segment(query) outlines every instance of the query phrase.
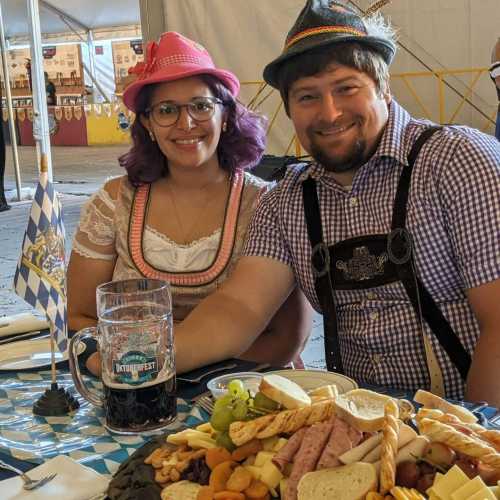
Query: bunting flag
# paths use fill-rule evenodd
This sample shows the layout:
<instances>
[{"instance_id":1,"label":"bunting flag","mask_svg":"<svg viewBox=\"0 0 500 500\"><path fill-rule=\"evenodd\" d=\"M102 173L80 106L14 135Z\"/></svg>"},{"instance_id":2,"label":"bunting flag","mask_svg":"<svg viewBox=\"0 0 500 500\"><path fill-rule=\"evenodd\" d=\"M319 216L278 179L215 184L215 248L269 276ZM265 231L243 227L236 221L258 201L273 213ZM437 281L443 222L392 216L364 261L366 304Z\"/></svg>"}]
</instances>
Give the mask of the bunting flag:
<instances>
[{"instance_id":1,"label":"bunting flag","mask_svg":"<svg viewBox=\"0 0 500 500\"><path fill-rule=\"evenodd\" d=\"M71 121L73 117L72 106L64 106L64 116L66 120L67 121Z\"/></svg>"},{"instance_id":2,"label":"bunting flag","mask_svg":"<svg viewBox=\"0 0 500 500\"><path fill-rule=\"evenodd\" d=\"M93 111L94 109L95 116L100 117L102 112L102 105L100 104L94 104L93 107Z\"/></svg>"},{"instance_id":3,"label":"bunting flag","mask_svg":"<svg viewBox=\"0 0 500 500\"><path fill-rule=\"evenodd\" d=\"M62 107L58 106L57 105L54 109L54 114L57 121L61 121L62 119L63 114Z\"/></svg>"},{"instance_id":4,"label":"bunting flag","mask_svg":"<svg viewBox=\"0 0 500 500\"><path fill-rule=\"evenodd\" d=\"M8 121L8 111L5 107L2 109L2 113L3 121Z\"/></svg>"},{"instance_id":5,"label":"bunting flag","mask_svg":"<svg viewBox=\"0 0 500 500\"><path fill-rule=\"evenodd\" d=\"M33 201L27 227L22 244L22 253L14 277L14 287L17 294L36 309L45 313L49 321L58 348L61 353L65 353L67 346L67 315L66 292L65 255L65 234L62 216L62 208L52 184L49 180L46 168L46 157L42 154L42 166L39 181Z\"/></svg>"},{"instance_id":6,"label":"bunting flag","mask_svg":"<svg viewBox=\"0 0 500 500\"><path fill-rule=\"evenodd\" d=\"M86 118L87 117L91 114L92 109L92 105L90 104L85 104L83 107Z\"/></svg>"},{"instance_id":7,"label":"bunting flag","mask_svg":"<svg viewBox=\"0 0 500 500\"><path fill-rule=\"evenodd\" d=\"M81 106L75 106L73 110L73 114L76 120L81 120L82 116L82 110Z\"/></svg>"},{"instance_id":8,"label":"bunting flag","mask_svg":"<svg viewBox=\"0 0 500 500\"><path fill-rule=\"evenodd\" d=\"M27 108L27 116L30 122L33 122L34 116L33 109L34 108L31 107Z\"/></svg>"},{"instance_id":9,"label":"bunting flag","mask_svg":"<svg viewBox=\"0 0 500 500\"><path fill-rule=\"evenodd\" d=\"M24 121L26 117L26 110L23 108L18 108L17 111L17 116L19 120L19 121L24 122Z\"/></svg>"},{"instance_id":10,"label":"bunting flag","mask_svg":"<svg viewBox=\"0 0 500 500\"><path fill-rule=\"evenodd\" d=\"M104 103L103 106L103 110L106 115L106 116L111 117L112 111L112 109L111 104L107 103Z\"/></svg>"}]
</instances>

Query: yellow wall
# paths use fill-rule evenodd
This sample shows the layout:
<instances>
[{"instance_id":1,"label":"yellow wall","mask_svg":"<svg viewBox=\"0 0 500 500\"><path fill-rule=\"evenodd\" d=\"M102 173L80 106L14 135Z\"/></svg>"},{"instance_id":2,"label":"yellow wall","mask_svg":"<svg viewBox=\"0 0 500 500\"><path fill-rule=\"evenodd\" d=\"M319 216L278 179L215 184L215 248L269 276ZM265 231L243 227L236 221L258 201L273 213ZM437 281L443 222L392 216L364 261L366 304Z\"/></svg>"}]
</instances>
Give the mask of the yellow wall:
<instances>
[{"instance_id":1,"label":"yellow wall","mask_svg":"<svg viewBox=\"0 0 500 500\"><path fill-rule=\"evenodd\" d=\"M130 144L130 136L129 131L123 131L118 126L117 113L112 113L110 117L102 111L101 114L89 113L87 117L87 140L89 146L94 145Z\"/></svg>"}]
</instances>

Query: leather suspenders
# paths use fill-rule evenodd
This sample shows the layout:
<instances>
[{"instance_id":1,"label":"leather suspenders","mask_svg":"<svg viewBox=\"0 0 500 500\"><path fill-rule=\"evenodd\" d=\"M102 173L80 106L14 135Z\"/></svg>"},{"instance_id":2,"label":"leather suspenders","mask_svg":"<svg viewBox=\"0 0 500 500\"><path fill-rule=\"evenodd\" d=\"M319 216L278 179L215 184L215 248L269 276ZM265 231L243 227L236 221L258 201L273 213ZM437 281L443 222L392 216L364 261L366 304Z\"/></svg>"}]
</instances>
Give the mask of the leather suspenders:
<instances>
[{"instance_id":1,"label":"leather suspenders","mask_svg":"<svg viewBox=\"0 0 500 500\"><path fill-rule=\"evenodd\" d=\"M412 171L415 161L422 146L440 127L433 127L423 131L414 144L408 156L408 167L403 168L399 181L394 204L391 231L387 238L387 252L389 260L396 266L397 274L409 297L418 319L424 318L462 377L466 378L471 362L470 356L416 273L411 235L405 227L406 222L407 206ZM309 177L302 184L305 215L308 234L312 249L311 261L316 291L324 317L324 334L326 361L328 371L343 372L335 304L334 287L331 276L330 250L323 241L321 218L315 180Z\"/></svg>"}]
</instances>

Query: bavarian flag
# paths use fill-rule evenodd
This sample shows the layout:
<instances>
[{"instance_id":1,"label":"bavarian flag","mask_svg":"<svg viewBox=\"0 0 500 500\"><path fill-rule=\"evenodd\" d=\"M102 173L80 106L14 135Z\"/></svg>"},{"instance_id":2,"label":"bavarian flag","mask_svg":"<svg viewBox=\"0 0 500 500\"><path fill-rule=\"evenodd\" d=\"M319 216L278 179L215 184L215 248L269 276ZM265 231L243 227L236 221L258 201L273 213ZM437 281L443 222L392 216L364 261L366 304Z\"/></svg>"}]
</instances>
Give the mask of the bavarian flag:
<instances>
[{"instance_id":1,"label":"bavarian flag","mask_svg":"<svg viewBox=\"0 0 500 500\"><path fill-rule=\"evenodd\" d=\"M65 260L65 234L62 216L62 208L52 183L48 178L46 154L42 154L40 176L30 213L28 224L23 240L21 256L17 266L14 278L14 286L16 293L32 306L38 310L45 313L50 324L51 332L60 352L65 353L67 346L67 314Z\"/></svg>"}]
</instances>

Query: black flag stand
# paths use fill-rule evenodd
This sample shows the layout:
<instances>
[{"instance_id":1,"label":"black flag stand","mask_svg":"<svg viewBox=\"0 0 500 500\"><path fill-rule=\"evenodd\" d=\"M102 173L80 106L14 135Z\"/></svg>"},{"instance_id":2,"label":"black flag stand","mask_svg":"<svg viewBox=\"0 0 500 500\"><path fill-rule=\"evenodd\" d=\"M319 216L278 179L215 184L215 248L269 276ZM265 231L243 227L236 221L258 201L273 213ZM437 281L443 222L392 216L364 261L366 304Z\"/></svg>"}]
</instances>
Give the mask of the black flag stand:
<instances>
[{"instance_id":1,"label":"black flag stand","mask_svg":"<svg viewBox=\"0 0 500 500\"><path fill-rule=\"evenodd\" d=\"M63 387L59 387L56 380L55 347L55 330L51 324L51 333L50 337L51 349L51 372L52 380L50 389L47 389L44 393L33 405L33 414L43 416L57 416L66 415L75 411L80 407L78 400L66 391Z\"/></svg>"}]
</instances>

